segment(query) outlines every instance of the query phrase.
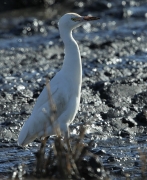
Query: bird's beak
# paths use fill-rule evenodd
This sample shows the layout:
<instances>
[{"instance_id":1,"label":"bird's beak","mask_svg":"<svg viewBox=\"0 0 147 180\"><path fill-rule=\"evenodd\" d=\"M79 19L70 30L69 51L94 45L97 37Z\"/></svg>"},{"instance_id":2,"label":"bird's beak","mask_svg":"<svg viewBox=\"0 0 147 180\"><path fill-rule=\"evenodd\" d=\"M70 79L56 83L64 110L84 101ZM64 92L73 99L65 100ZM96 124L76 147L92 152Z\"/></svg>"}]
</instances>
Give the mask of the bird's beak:
<instances>
[{"instance_id":1,"label":"bird's beak","mask_svg":"<svg viewBox=\"0 0 147 180\"><path fill-rule=\"evenodd\" d=\"M82 17L70 18L74 21L82 21L80 22L87 21L91 21L101 19L99 17L85 16L80 16Z\"/></svg>"},{"instance_id":2,"label":"bird's beak","mask_svg":"<svg viewBox=\"0 0 147 180\"><path fill-rule=\"evenodd\" d=\"M91 21L101 19L98 17L92 17L88 16L84 16L81 18L85 21Z\"/></svg>"}]
</instances>

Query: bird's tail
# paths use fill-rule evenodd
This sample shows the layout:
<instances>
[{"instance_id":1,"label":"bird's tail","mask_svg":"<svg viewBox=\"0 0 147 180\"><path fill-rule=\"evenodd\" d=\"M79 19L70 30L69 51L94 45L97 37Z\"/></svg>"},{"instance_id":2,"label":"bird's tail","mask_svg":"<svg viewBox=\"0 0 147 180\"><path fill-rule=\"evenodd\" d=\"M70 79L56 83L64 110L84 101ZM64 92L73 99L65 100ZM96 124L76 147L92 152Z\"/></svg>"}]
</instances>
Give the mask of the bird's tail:
<instances>
[{"instance_id":1,"label":"bird's tail","mask_svg":"<svg viewBox=\"0 0 147 180\"><path fill-rule=\"evenodd\" d=\"M29 131L30 124L29 119L28 119L23 126L19 134L18 139L18 145L20 146L24 146L31 142L35 139L35 134L33 137Z\"/></svg>"}]
</instances>

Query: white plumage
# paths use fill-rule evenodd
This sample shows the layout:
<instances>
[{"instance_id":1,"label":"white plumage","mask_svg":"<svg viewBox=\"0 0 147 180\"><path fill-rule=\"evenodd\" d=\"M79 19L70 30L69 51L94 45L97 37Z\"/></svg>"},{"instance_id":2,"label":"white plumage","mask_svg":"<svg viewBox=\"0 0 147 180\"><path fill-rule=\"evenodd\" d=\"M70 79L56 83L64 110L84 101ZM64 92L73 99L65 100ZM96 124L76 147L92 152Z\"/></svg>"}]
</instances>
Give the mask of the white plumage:
<instances>
[{"instance_id":1,"label":"white plumage","mask_svg":"<svg viewBox=\"0 0 147 180\"><path fill-rule=\"evenodd\" d=\"M59 23L59 27L60 35L64 43L65 49L65 55L63 64L62 68L54 77L50 82L50 89L53 101L54 101L57 108L57 112L55 121L60 127L62 134L68 133L68 126L73 120L77 112L79 105L80 101L80 97L82 78L82 69L80 53L79 48L76 42L72 36L72 30L86 21L94 20L99 19L94 17L83 17L77 14L73 13L68 13L60 18ZM20 132L18 139L18 144L22 146L26 145L38 137L39 138L52 135L54 134L52 127L48 118L50 117L50 109L48 99L48 95L47 88L45 87L38 98L31 115L28 119L24 124ZM46 113L43 112L43 109L45 109Z\"/></svg>"}]
</instances>

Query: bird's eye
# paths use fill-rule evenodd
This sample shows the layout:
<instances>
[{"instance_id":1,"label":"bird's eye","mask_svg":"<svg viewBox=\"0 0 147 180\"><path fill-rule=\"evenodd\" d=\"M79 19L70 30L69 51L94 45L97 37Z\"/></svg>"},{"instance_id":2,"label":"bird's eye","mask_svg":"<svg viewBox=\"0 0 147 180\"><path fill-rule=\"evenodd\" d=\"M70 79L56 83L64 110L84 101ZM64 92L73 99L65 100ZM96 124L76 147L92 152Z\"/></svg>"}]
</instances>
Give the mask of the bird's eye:
<instances>
[{"instance_id":1,"label":"bird's eye","mask_svg":"<svg viewBox=\"0 0 147 180\"><path fill-rule=\"evenodd\" d=\"M71 20L76 22L77 21L76 18L71 18Z\"/></svg>"},{"instance_id":2,"label":"bird's eye","mask_svg":"<svg viewBox=\"0 0 147 180\"><path fill-rule=\"evenodd\" d=\"M80 21L82 20L78 17L72 17L71 20L77 22L75 21Z\"/></svg>"}]
</instances>

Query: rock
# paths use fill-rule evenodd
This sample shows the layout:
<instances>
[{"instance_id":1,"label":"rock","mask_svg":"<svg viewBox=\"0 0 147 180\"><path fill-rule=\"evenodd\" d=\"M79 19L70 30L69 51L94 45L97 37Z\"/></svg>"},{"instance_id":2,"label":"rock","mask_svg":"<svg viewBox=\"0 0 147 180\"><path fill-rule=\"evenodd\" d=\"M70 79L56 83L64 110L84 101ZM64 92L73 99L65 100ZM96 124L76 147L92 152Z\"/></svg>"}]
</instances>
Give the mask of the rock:
<instances>
[{"instance_id":1,"label":"rock","mask_svg":"<svg viewBox=\"0 0 147 180\"><path fill-rule=\"evenodd\" d=\"M126 117L123 117L122 122L124 123L128 123L129 127L133 127L137 125L137 122L129 116L128 117L124 118Z\"/></svg>"},{"instance_id":2,"label":"rock","mask_svg":"<svg viewBox=\"0 0 147 180\"><path fill-rule=\"evenodd\" d=\"M136 117L137 120L139 124L145 124L143 125L147 126L147 108L145 108L141 111L143 112L138 113Z\"/></svg>"}]
</instances>

